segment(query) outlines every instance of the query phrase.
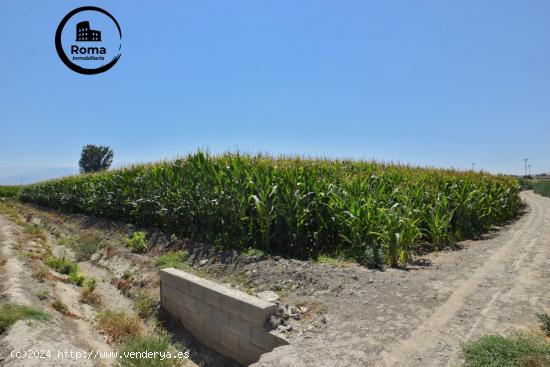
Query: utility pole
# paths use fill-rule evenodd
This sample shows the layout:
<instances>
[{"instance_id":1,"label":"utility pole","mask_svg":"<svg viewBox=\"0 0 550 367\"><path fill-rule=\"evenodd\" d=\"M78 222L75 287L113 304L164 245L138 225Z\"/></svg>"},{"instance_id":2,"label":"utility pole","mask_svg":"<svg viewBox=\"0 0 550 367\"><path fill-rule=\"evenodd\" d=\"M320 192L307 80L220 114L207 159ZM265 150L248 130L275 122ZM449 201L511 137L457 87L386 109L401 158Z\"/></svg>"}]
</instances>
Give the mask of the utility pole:
<instances>
[{"instance_id":1,"label":"utility pole","mask_svg":"<svg viewBox=\"0 0 550 367\"><path fill-rule=\"evenodd\" d=\"M475 162L472 162L472 171L475 171Z\"/></svg>"},{"instance_id":2,"label":"utility pole","mask_svg":"<svg viewBox=\"0 0 550 367\"><path fill-rule=\"evenodd\" d=\"M528 158L524 158L525 174L526 177L528 172L527 164Z\"/></svg>"},{"instance_id":3,"label":"utility pole","mask_svg":"<svg viewBox=\"0 0 550 367\"><path fill-rule=\"evenodd\" d=\"M528 171L530 177L531 175L531 165L528 165Z\"/></svg>"}]
</instances>

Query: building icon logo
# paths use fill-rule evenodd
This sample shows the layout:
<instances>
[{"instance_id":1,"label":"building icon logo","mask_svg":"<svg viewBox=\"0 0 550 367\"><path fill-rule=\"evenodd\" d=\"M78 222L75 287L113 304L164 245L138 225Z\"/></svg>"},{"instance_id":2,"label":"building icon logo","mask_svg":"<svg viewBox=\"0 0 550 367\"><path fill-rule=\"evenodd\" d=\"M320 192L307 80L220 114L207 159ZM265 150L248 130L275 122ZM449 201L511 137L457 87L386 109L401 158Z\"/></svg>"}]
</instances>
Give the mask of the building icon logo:
<instances>
[{"instance_id":1,"label":"building icon logo","mask_svg":"<svg viewBox=\"0 0 550 367\"><path fill-rule=\"evenodd\" d=\"M101 41L101 32L97 30L94 30L90 29L90 26L89 21L85 21L78 23L76 26L76 41Z\"/></svg>"},{"instance_id":2,"label":"building icon logo","mask_svg":"<svg viewBox=\"0 0 550 367\"><path fill-rule=\"evenodd\" d=\"M80 74L91 75L102 73L110 69L117 63L121 56L122 40L122 31L115 17L105 10L94 6L85 6L74 9L64 16L57 28L55 35L55 45L59 58L69 69ZM100 24L101 30L93 29L91 25L96 25Z\"/></svg>"}]
</instances>

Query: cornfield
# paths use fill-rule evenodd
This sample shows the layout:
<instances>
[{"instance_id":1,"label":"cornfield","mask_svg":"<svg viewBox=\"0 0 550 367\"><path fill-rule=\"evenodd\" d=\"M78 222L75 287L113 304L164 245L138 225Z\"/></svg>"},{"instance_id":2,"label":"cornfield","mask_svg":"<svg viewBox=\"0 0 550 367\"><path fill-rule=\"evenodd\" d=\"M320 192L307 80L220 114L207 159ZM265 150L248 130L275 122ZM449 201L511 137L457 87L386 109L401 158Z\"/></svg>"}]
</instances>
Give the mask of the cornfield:
<instances>
[{"instance_id":1,"label":"cornfield","mask_svg":"<svg viewBox=\"0 0 550 367\"><path fill-rule=\"evenodd\" d=\"M10 185L0 185L0 197L16 197L18 194L21 188L21 186L17 186L13 185L9 186Z\"/></svg>"},{"instance_id":2,"label":"cornfield","mask_svg":"<svg viewBox=\"0 0 550 367\"><path fill-rule=\"evenodd\" d=\"M233 248L253 248L299 258L314 258L322 254L349 258L375 265L383 263L397 265L409 261L415 248L438 249L452 241L468 238L487 230L491 225L501 224L517 215L520 202L518 181L510 177L451 170L440 170L370 162L241 155L227 154L215 156L199 152L178 160L126 167L118 170L52 180L24 187L19 195L22 200L61 209L130 222L146 227L157 227L196 240Z\"/></svg>"}]
</instances>

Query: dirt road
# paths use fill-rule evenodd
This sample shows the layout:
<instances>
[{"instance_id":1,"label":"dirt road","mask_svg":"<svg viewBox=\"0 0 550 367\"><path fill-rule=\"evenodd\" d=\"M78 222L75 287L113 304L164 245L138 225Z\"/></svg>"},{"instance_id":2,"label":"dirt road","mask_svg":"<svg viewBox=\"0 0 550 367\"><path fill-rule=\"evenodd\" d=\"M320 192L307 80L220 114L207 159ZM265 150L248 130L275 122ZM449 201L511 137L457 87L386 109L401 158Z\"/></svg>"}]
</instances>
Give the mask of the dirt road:
<instances>
[{"instance_id":1,"label":"dirt road","mask_svg":"<svg viewBox=\"0 0 550 367\"><path fill-rule=\"evenodd\" d=\"M460 342L490 333L502 333L513 328L535 328L535 312L550 312L550 199L525 191L521 196L528 206L526 214L517 221L485 239L461 243L462 250L430 254L426 259L431 261L431 267L407 271L395 270L370 274L371 286L353 285L346 286L341 296L329 303L327 318L327 329L323 332L294 339L291 345L279 348L261 358L255 367L282 366L460 366Z\"/></svg>"}]
</instances>

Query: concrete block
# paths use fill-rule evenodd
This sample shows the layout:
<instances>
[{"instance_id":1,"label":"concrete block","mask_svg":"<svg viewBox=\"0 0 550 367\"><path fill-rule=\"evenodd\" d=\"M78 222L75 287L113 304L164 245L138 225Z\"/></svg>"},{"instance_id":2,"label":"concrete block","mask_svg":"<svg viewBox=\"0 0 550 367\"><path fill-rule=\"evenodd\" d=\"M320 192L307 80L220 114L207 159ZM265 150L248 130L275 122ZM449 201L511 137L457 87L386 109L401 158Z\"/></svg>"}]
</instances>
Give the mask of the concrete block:
<instances>
[{"instance_id":1,"label":"concrete block","mask_svg":"<svg viewBox=\"0 0 550 367\"><path fill-rule=\"evenodd\" d=\"M216 343L212 343L212 344L208 346L215 350L219 353L236 361L239 362L240 358L240 356L238 346L235 348L228 348L221 344Z\"/></svg>"},{"instance_id":2,"label":"concrete block","mask_svg":"<svg viewBox=\"0 0 550 367\"><path fill-rule=\"evenodd\" d=\"M288 343L285 339L267 331L264 327L270 315L276 312L277 307L275 304L248 294L176 269L162 269L161 274L161 300L162 304L169 314L176 318L199 340L207 346L231 358L244 365L248 365L258 360L261 354L270 351L275 347Z\"/></svg>"},{"instance_id":3,"label":"concrete block","mask_svg":"<svg viewBox=\"0 0 550 367\"><path fill-rule=\"evenodd\" d=\"M180 300L179 304L186 308L188 310L192 312L197 312L198 308L199 307L195 298L188 294L187 295L183 295Z\"/></svg>"},{"instance_id":4,"label":"concrete block","mask_svg":"<svg viewBox=\"0 0 550 367\"><path fill-rule=\"evenodd\" d=\"M210 341L210 342L214 342L220 344L221 342L221 329L215 324L207 320L203 320L204 327L203 328L204 332L207 336Z\"/></svg>"},{"instance_id":5,"label":"concrete block","mask_svg":"<svg viewBox=\"0 0 550 367\"><path fill-rule=\"evenodd\" d=\"M182 302L182 300L186 295L186 293L180 290L167 285L161 285L162 293L162 297L169 299L178 304Z\"/></svg>"},{"instance_id":6,"label":"concrete block","mask_svg":"<svg viewBox=\"0 0 550 367\"><path fill-rule=\"evenodd\" d=\"M214 308L212 308L212 312L211 316L212 318L212 322L216 324L221 328L225 329L229 329L230 327L230 315L226 313L220 309Z\"/></svg>"},{"instance_id":7,"label":"concrete block","mask_svg":"<svg viewBox=\"0 0 550 367\"><path fill-rule=\"evenodd\" d=\"M288 344L288 341L278 336L273 333L269 332L263 328L260 328L252 325L250 328L251 330L250 342L259 348L265 351L270 351L279 346Z\"/></svg>"},{"instance_id":8,"label":"concrete block","mask_svg":"<svg viewBox=\"0 0 550 367\"><path fill-rule=\"evenodd\" d=\"M204 320L200 317L193 313L189 312L186 317L185 322L183 319L182 322L187 329L193 333L195 333L200 332L200 333L204 332Z\"/></svg>"},{"instance_id":9,"label":"concrete block","mask_svg":"<svg viewBox=\"0 0 550 367\"><path fill-rule=\"evenodd\" d=\"M269 334L273 337L275 342L274 346L270 351L278 346L289 345L290 343L288 339L280 335L278 335L273 331L269 331L268 334Z\"/></svg>"},{"instance_id":10,"label":"concrete block","mask_svg":"<svg viewBox=\"0 0 550 367\"><path fill-rule=\"evenodd\" d=\"M244 312L243 309L243 303L241 300L231 297L223 297L220 301L220 308L226 313L238 316L242 314Z\"/></svg>"},{"instance_id":11,"label":"concrete block","mask_svg":"<svg viewBox=\"0 0 550 367\"><path fill-rule=\"evenodd\" d=\"M163 296L163 299L162 304L165 309L169 314L173 315L177 315L178 311L178 304L170 298L165 296Z\"/></svg>"},{"instance_id":12,"label":"concrete block","mask_svg":"<svg viewBox=\"0 0 550 367\"><path fill-rule=\"evenodd\" d=\"M205 293L206 293L210 290L199 284L195 284L191 282L187 281L186 281L188 285L189 290L189 294L198 301L203 302L205 297Z\"/></svg>"},{"instance_id":13,"label":"concrete block","mask_svg":"<svg viewBox=\"0 0 550 367\"><path fill-rule=\"evenodd\" d=\"M241 338L241 342L239 346L239 362L243 363L244 365L248 365L253 363L257 361L262 354L266 352L266 351L259 348L253 344L248 342L244 342Z\"/></svg>"},{"instance_id":14,"label":"concrete block","mask_svg":"<svg viewBox=\"0 0 550 367\"><path fill-rule=\"evenodd\" d=\"M254 305L246 303L243 303L241 312L240 316L250 322L258 326L263 327L269 319L269 316L275 313L277 309L277 305L273 304L267 305Z\"/></svg>"},{"instance_id":15,"label":"concrete block","mask_svg":"<svg viewBox=\"0 0 550 367\"><path fill-rule=\"evenodd\" d=\"M161 287L163 284L172 288L177 289L180 291L187 291L188 289L188 285L189 283L184 279L183 279L176 274L169 272L161 271L160 275L160 279Z\"/></svg>"},{"instance_id":16,"label":"concrete block","mask_svg":"<svg viewBox=\"0 0 550 367\"><path fill-rule=\"evenodd\" d=\"M231 315L229 321L229 330L233 333L237 335L246 340L250 340L251 332L250 333L250 328L251 328L249 323L235 315Z\"/></svg>"},{"instance_id":17,"label":"concrete block","mask_svg":"<svg viewBox=\"0 0 550 367\"><path fill-rule=\"evenodd\" d=\"M220 329L220 344L226 348L231 350L238 351L239 347L239 342L241 338L237 335L226 329Z\"/></svg>"},{"instance_id":18,"label":"concrete block","mask_svg":"<svg viewBox=\"0 0 550 367\"><path fill-rule=\"evenodd\" d=\"M213 307L208 304L204 303L199 303L195 301L196 305L196 312L199 316L205 320L212 320Z\"/></svg>"},{"instance_id":19,"label":"concrete block","mask_svg":"<svg viewBox=\"0 0 550 367\"><path fill-rule=\"evenodd\" d=\"M204 295L204 302L207 304L211 305L212 307L219 308L221 307L221 299L222 297L219 292L212 290L214 291L206 292Z\"/></svg>"}]
</instances>

